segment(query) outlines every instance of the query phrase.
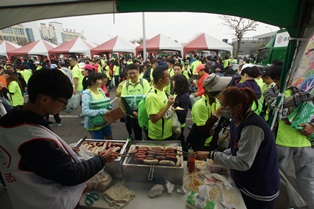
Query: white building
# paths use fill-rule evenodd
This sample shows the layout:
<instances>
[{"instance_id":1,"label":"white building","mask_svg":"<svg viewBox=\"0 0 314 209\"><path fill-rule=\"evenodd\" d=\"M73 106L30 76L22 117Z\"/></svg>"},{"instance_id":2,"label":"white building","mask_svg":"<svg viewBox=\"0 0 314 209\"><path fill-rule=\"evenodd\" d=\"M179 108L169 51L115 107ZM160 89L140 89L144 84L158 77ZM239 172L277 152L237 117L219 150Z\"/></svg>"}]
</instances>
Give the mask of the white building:
<instances>
[{"instance_id":1,"label":"white building","mask_svg":"<svg viewBox=\"0 0 314 209\"><path fill-rule=\"evenodd\" d=\"M41 39L41 36L38 23L39 22L36 21L32 22L24 23L22 24L25 29L27 37L29 42L33 42Z\"/></svg>"},{"instance_id":2,"label":"white building","mask_svg":"<svg viewBox=\"0 0 314 209\"><path fill-rule=\"evenodd\" d=\"M49 25L49 29L51 36L55 38L56 42L56 43L53 44L59 45L63 43L64 43L64 41L62 37L63 31L62 23L56 22L50 22Z\"/></svg>"},{"instance_id":3,"label":"white building","mask_svg":"<svg viewBox=\"0 0 314 209\"><path fill-rule=\"evenodd\" d=\"M4 40L9 41L16 44L20 45L24 45L28 43L28 39L24 28L23 25L19 24L11 27L0 30L0 40Z\"/></svg>"},{"instance_id":4,"label":"white building","mask_svg":"<svg viewBox=\"0 0 314 209\"><path fill-rule=\"evenodd\" d=\"M79 37L86 39L83 32L76 32L75 30L69 29L64 30L62 24L58 22L50 22L47 27L47 23L42 23L38 24L38 22L34 21L13 26L0 30L0 40L5 40L21 45L25 45L32 42L42 39L52 43L58 45L65 43Z\"/></svg>"}]
</instances>

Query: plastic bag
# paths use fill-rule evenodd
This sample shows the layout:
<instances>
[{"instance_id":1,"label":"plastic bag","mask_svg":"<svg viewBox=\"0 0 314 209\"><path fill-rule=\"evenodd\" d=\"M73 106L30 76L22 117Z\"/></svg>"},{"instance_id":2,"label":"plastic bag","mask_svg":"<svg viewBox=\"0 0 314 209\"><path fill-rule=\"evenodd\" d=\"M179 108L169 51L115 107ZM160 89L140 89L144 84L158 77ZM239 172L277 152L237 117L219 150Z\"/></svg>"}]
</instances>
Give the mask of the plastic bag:
<instances>
[{"instance_id":1,"label":"plastic bag","mask_svg":"<svg viewBox=\"0 0 314 209\"><path fill-rule=\"evenodd\" d=\"M280 174L280 181L281 185L280 190L280 194L277 198L275 202L275 208L300 208L306 206L307 206L307 204L301 196L294 185L293 184L292 179L288 177L286 173L281 169L279 170Z\"/></svg>"},{"instance_id":2,"label":"plastic bag","mask_svg":"<svg viewBox=\"0 0 314 209\"><path fill-rule=\"evenodd\" d=\"M150 190L148 194L149 197L152 198L156 197L161 196L164 190L164 188L161 184L157 184L153 186Z\"/></svg>"},{"instance_id":3,"label":"plastic bag","mask_svg":"<svg viewBox=\"0 0 314 209\"><path fill-rule=\"evenodd\" d=\"M90 190L102 192L106 191L107 188L112 181L112 178L110 174L103 170L97 173L97 174L87 181L87 186L88 184L87 190ZM94 154L90 151L84 146L80 146L80 151L77 153L78 157L82 160L88 160L94 157ZM70 144L70 146L74 147L77 144Z\"/></svg>"},{"instance_id":4,"label":"plastic bag","mask_svg":"<svg viewBox=\"0 0 314 209\"><path fill-rule=\"evenodd\" d=\"M69 99L68 104L66 109L72 109L70 108L74 109L78 109L78 108L80 104L80 95L78 94L74 94L76 95L71 95L73 96Z\"/></svg>"},{"instance_id":5,"label":"plastic bag","mask_svg":"<svg viewBox=\"0 0 314 209\"><path fill-rule=\"evenodd\" d=\"M87 190L97 191L102 192L106 191L106 190L112 181L112 178L110 174L103 170L102 170L90 179L87 182L87 186L88 184Z\"/></svg>"},{"instance_id":6,"label":"plastic bag","mask_svg":"<svg viewBox=\"0 0 314 209\"><path fill-rule=\"evenodd\" d=\"M177 140L181 134L181 124L178 119L178 117L175 111L172 115L172 138L173 140Z\"/></svg>"},{"instance_id":7,"label":"plastic bag","mask_svg":"<svg viewBox=\"0 0 314 209\"><path fill-rule=\"evenodd\" d=\"M119 183L116 184L112 186L102 194L103 197L106 201L107 202L115 208L118 209L118 208L122 208L126 205L135 197L135 193L131 190Z\"/></svg>"},{"instance_id":8,"label":"plastic bag","mask_svg":"<svg viewBox=\"0 0 314 209\"><path fill-rule=\"evenodd\" d=\"M216 205L216 203L212 201L205 197L202 197L200 194L193 191L191 191L188 196L186 200L186 203L189 208L193 208L208 209L214 209ZM206 185L204 186L203 186L202 190L208 190Z\"/></svg>"},{"instance_id":9,"label":"plastic bag","mask_svg":"<svg viewBox=\"0 0 314 209\"><path fill-rule=\"evenodd\" d=\"M311 100L307 102L304 102L296 107L294 111L288 116L288 118L291 123L291 127L295 129L300 130L304 128L298 125L311 122L314 117L314 106ZM314 142L314 134L310 134L309 138L311 142Z\"/></svg>"}]
</instances>

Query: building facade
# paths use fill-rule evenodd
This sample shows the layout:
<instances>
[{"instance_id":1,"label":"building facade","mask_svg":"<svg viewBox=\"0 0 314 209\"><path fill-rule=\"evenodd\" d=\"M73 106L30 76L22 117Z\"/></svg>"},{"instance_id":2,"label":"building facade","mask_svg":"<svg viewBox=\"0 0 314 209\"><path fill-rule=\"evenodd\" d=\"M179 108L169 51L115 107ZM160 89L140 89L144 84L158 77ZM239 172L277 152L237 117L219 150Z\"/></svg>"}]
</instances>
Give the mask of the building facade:
<instances>
[{"instance_id":1,"label":"building facade","mask_svg":"<svg viewBox=\"0 0 314 209\"><path fill-rule=\"evenodd\" d=\"M75 30L67 29L65 29L62 34L62 39L64 44L65 43L77 38L82 37L80 38L86 39L84 35L83 34L83 33L76 32Z\"/></svg>"},{"instance_id":2,"label":"building facade","mask_svg":"<svg viewBox=\"0 0 314 209\"><path fill-rule=\"evenodd\" d=\"M0 30L0 40L7 41L9 41L16 44L20 45L24 45L28 43L28 38L25 30L23 26L19 24L11 27Z\"/></svg>"},{"instance_id":3,"label":"building facade","mask_svg":"<svg viewBox=\"0 0 314 209\"><path fill-rule=\"evenodd\" d=\"M57 45L67 42L79 37L86 39L83 33L77 32L75 30L69 29L64 30L62 24L58 22L50 22L47 26L46 23L40 23L38 26L38 22L30 22L13 26L0 30L0 40L5 40L20 45L25 45L32 42L42 39Z\"/></svg>"}]
</instances>

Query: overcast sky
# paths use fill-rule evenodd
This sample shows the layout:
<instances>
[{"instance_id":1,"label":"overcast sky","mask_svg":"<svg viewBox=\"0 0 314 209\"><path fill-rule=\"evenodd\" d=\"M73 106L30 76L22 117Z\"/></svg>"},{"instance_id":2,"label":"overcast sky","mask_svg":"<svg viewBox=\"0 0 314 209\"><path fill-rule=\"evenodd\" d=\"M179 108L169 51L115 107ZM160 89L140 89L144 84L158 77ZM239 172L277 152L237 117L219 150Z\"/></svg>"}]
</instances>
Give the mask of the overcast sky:
<instances>
[{"instance_id":1,"label":"overcast sky","mask_svg":"<svg viewBox=\"0 0 314 209\"><path fill-rule=\"evenodd\" d=\"M227 38L229 43L235 36L233 31L223 24L223 21L216 14L180 12L176 13L167 13L145 13L146 39L149 39L160 33L180 43L187 43L195 38L199 33L205 33L220 40ZM73 29L79 32L83 31L84 34L88 41L93 43L100 44L118 35L129 41L143 37L142 17L142 13L127 13L123 14L114 14L92 15L76 17L59 18L46 20L37 21L47 23L53 21L61 22L64 29ZM279 28L274 26L262 23L259 23L259 25L255 31L246 33L244 37L249 37L278 30Z\"/></svg>"}]
</instances>

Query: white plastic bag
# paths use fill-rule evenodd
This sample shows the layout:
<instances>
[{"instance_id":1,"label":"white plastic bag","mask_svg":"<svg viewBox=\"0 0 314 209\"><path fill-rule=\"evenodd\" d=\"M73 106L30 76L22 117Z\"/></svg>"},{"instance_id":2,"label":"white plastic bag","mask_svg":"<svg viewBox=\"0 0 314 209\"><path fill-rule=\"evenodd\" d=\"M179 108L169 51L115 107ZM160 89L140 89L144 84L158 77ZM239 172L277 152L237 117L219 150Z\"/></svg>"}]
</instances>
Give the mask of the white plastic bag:
<instances>
[{"instance_id":1,"label":"white plastic bag","mask_svg":"<svg viewBox=\"0 0 314 209\"><path fill-rule=\"evenodd\" d=\"M173 140L177 140L181 134L181 124L178 119L178 117L175 111L172 115L172 138Z\"/></svg>"},{"instance_id":2,"label":"white plastic bag","mask_svg":"<svg viewBox=\"0 0 314 209\"><path fill-rule=\"evenodd\" d=\"M78 109L78 108L80 105L80 95L78 94L74 94L76 95L72 95L72 96L69 100L68 102L67 109L72 109L70 108L74 109Z\"/></svg>"},{"instance_id":3,"label":"white plastic bag","mask_svg":"<svg viewBox=\"0 0 314 209\"><path fill-rule=\"evenodd\" d=\"M296 188L295 183L293 178L288 176L282 169L279 169L280 175L280 181L281 185L280 190L280 194L277 198L275 202L275 208L302 208L307 205L307 204L300 194Z\"/></svg>"},{"instance_id":4,"label":"white plastic bag","mask_svg":"<svg viewBox=\"0 0 314 209\"><path fill-rule=\"evenodd\" d=\"M87 181L87 186L88 184L87 190L97 191L102 192L106 191L106 190L112 181L112 179L111 175L107 172L103 170L101 170L95 175ZM89 160L89 159L94 157L94 154L90 151L84 146L80 146L80 150L77 154L80 159L83 160ZM70 144L70 146L74 147L77 144Z\"/></svg>"}]
</instances>

